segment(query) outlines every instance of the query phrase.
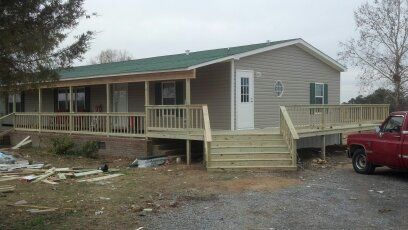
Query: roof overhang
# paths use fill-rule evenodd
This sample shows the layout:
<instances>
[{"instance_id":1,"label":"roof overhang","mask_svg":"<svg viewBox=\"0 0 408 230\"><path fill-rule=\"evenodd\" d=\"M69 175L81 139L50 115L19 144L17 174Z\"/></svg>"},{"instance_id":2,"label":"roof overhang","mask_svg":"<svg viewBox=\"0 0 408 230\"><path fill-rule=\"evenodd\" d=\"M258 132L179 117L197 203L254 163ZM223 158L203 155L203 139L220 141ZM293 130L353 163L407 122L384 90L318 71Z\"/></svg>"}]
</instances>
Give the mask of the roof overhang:
<instances>
[{"instance_id":1,"label":"roof overhang","mask_svg":"<svg viewBox=\"0 0 408 230\"><path fill-rule=\"evenodd\" d=\"M294 40L258 49L222 58L210 61L189 67L188 69L194 69L206 66L213 64L227 61L232 60L238 60L245 57L265 52L285 47L292 45L295 45L326 64L340 72L344 72L348 69L332 58L322 52L302 39Z\"/></svg>"}]
</instances>

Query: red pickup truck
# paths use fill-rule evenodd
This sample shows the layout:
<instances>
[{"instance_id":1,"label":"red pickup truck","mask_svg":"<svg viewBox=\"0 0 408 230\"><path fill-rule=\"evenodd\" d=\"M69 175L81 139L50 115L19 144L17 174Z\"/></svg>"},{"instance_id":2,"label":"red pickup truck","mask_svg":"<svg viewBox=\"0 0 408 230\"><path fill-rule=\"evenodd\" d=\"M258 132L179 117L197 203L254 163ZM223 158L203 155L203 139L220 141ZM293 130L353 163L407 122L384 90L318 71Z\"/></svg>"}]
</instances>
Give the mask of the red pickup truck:
<instances>
[{"instance_id":1,"label":"red pickup truck","mask_svg":"<svg viewBox=\"0 0 408 230\"><path fill-rule=\"evenodd\" d=\"M350 135L347 137L348 155L352 160L353 168L357 173L368 174L372 174L375 170L376 167L385 166L396 169L408 169L408 119L406 119L408 115L408 111L404 111L400 112L394 112L378 127L373 131L362 132Z\"/></svg>"}]
</instances>

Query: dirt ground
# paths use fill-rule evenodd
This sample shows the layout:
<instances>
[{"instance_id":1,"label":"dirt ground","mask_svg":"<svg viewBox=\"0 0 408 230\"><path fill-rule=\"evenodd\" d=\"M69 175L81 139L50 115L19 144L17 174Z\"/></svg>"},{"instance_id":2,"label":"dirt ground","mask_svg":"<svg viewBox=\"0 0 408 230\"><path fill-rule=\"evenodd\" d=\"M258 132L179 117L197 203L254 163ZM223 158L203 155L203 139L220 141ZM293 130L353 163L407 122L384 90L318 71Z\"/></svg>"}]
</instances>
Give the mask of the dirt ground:
<instances>
[{"instance_id":1,"label":"dirt ground","mask_svg":"<svg viewBox=\"0 0 408 230\"><path fill-rule=\"evenodd\" d=\"M0 185L16 185L16 191L0 196L0 229L105 229L109 226L113 226L117 229L135 229L141 226L141 221L147 215L152 215L178 209L191 201L210 201L216 199L219 195L254 191L272 191L293 186L302 182L297 172L288 173L252 172L230 172L208 173L201 164L197 163L191 166L172 164L149 169L127 168L131 159L94 159L56 156L37 149L26 149L19 152L22 157L32 162L42 162L57 167L67 167L96 168L103 163L107 163L111 169L119 170L124 176L94 183L86 182L79 183L74 179L69 179L56 185L52 185L44 183L31 183L20 181L12 181L0 182ZM26 212L28 208L8 206L24 199L31 205L45 206L58 208L57 211L40 214L33 214ZM151 212L141 210L151 208Z\"/></svg>"}]
</instances>

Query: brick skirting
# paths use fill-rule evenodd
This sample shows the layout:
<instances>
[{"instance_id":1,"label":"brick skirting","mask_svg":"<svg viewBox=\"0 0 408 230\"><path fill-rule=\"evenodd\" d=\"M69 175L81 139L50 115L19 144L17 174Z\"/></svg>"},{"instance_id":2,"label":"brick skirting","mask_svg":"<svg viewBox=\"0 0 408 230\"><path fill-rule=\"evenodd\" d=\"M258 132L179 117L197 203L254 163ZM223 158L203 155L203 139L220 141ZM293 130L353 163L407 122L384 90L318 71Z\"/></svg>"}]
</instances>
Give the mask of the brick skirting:
<instances>
[{"instance_id":1,"label":"brick skirting","mask_svg":"<svg viewBox=\"0 0 408 230\"><path fill-rule=\"evenodd\" d=\"M99 136L93 135L83 135L74 134L70 135L75 143L76 144L80 144L87 141L94 141L101 142L104 148L100 148L97 154L101 156L116 157L125 157L134 158L148 155L147 154L147 141L143 138L114 137ZM35 147L47 148L49 143L49 139L58 135L63 135L65 134L49 133L28 132L24 131L14 131L10 133L10 139L11 145L15 145L25 138L25 137L30 136L32 141L32 146Z\"/></svg>"}]
</instances>

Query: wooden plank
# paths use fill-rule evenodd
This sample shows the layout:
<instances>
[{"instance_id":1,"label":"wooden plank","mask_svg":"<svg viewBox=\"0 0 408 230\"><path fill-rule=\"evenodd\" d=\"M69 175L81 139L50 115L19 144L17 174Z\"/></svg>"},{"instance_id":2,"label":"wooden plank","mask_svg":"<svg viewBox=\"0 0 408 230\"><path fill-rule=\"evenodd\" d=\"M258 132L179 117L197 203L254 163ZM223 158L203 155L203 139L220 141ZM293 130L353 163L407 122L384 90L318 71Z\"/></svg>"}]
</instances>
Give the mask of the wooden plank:
<instances>
[{"instance_id":1,"label":"wooden plank","mask_svg":"<svg viewBox=\"0 0 408 230\"><path fill-rule=\"evenodd\" d=\"M12 149L14 150L20 148L22 145L23 147L24 142L26 142L29 138L30 140L30 136L28 136L25 138L16 145L11 148Z\"/></svg>"},{"instance_id":2,"label":"wooden plank","mask_svg":"<svg viewBox=\"0 0 408 230\"><path fill-rule=\"evenodd\" d=\"M125 174L112 174L110 175L99 177L87 179L76 180L79 182L93 182L109 179L117 177L124 175Z\"/></svg>"},{"instance_id":3,"label":"wooden plank","mask_svg":"<svg viewBox=\"0 0 408 230\"><path fill-rule=\"evenodd\" d=\"M52 168L47 171L47 172L42 175L41 175L34 180L33 183L36 183L43 180L47 178L55 173L55 167Z\"/></svg>"},{"instance_id":4,"label":"wooden plank","mask_svg":"<svg viewBox=\"0 0 408 230\"><path fill-rule=\"evenodd\" d=\"M91 175L102 173L104 172L101 170L93 170L91 171L84 172L78 173L74 173L75 178L76 177L79 177Z\"/></svg>"},{"instance_id":5,"label":"wooden plank","mask_svg":"<svg viewBox=\"0 0 408 230\"><path fill-rule=\"evenodd\" d=\"M53 185L58 185L58 183L53 181L47 180L49 179L45 179L43 180L42 181L42 182Z\"/></svg>"},{"instance_id":6,"label":"wooden plank","mask_svg":"<svg viewBox=\"0 0 408 230\"><path fill-rule=\"evenodd\" d=\"M186 157L187 165L190 165L191 163L191 142L190 140L186 140Z\"/></svg>"}]
</instances>

